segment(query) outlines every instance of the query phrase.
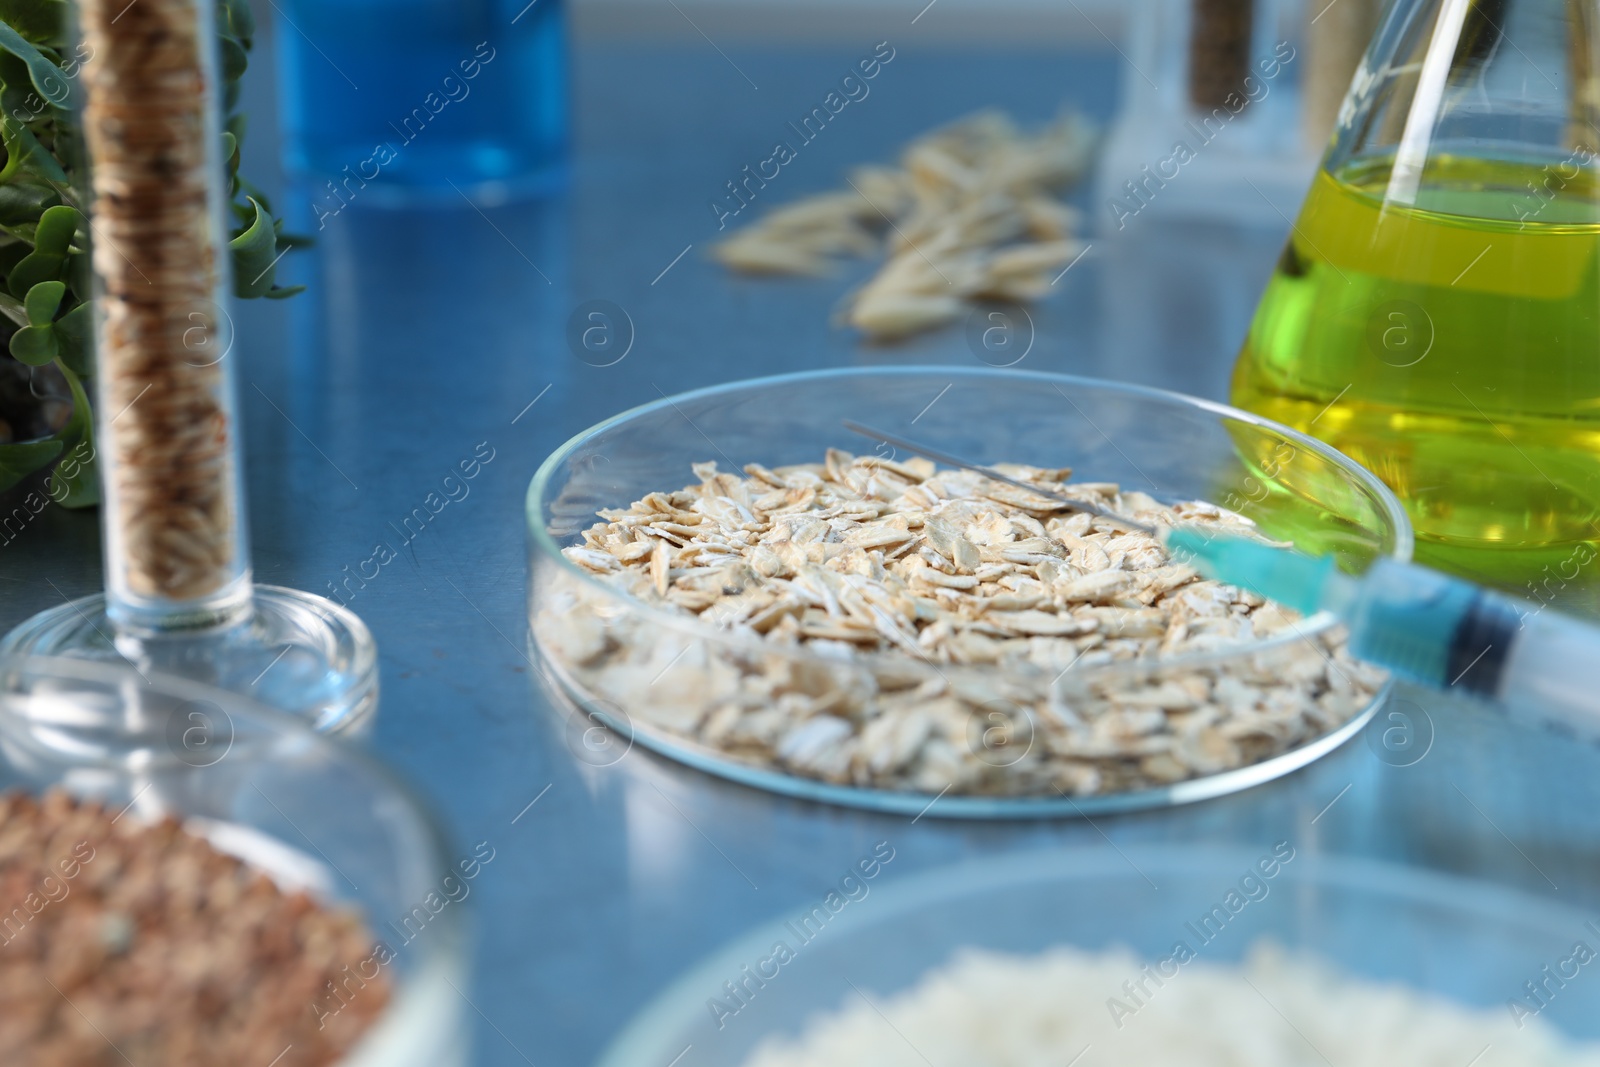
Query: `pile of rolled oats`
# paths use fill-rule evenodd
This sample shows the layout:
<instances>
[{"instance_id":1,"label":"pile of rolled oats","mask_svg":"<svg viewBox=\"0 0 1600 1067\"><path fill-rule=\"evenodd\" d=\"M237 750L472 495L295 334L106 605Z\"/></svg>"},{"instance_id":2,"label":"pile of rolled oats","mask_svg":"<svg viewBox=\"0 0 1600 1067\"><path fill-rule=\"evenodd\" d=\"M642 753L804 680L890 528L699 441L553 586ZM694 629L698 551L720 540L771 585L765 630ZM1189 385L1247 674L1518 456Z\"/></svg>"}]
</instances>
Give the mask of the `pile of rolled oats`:
<instances>
[{"instance_id":1,"label":"pile of rolled oats","mask_svg":"<svg viewBox=\"0 0 1600 1067\"><path fill-rule=\"evenodd\" d=\"M906 147L899 167L859 167L849 176L850 189L809 197L773 211L714 247L713 255L733 270L760 274L819 275L827 273L838 257L875 255L887 240L887 260L875 276L848 298L845 320L875 340L890 340L945 325L970 312L974 300L1033 301L1048 292L1054 279L1083 249L1075 237L1079 214L1053 195L1081 178L1090 161L1098 135L1083 116L1070 113L1036 133L1023 134L1004 112L983 111L929 133Z\"/></svg>"},{"instance_id":2,"label":"pile of rolled oats","mask_svg":"<svg viewBox=\"0 0 1600 1067\"><path fill-rule=\"evenodd\" d=\"M653 492L626 509L606 510L564 554L598 584L551 564L540 575L533 630L549 662L589 701L741 761L836 783L903 791L1009 795L1091 795L1153 787L1244 766L1293 749L1347 722L1371 702L1384 676L1346 656L1339 632L1302 633L1292 611L1209 579L1169 557L1158 539L1045 497L916 458L903 462L830 450L823 464L745 468L745 477L697 464L698 483L674 492ZM1199 524L1257 537L1249 520L1201 501L1168 505L1113 484L1069 481L1070 470L1000 465L1000 473L1085 500L1145 525Z\"/></svg>"}]
</instances>

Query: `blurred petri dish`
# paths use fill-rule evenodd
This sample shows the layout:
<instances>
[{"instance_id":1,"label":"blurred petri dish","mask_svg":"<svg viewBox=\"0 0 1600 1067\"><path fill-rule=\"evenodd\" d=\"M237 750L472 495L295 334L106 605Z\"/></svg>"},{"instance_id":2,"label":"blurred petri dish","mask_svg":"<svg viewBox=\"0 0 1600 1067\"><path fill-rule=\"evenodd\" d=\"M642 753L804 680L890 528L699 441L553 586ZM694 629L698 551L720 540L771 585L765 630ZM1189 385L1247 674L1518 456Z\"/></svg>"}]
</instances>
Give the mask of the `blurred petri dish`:
<instances>
[{"instance_id":1,"label":"blurred petri dish","mask_svg":"<svg viewBox=\"0 0 1600 1067\"><path fill-rule=\"evenodd\" d=\"M748 933L689 970L635 1016L598 1059L596 1067L740 1067L763 1042L800 1036L812 1023L866 997L880 1007L968 948L1029 957L1063 945L1095 953L1124 948L1150 964L1170 956L1176 940L1188 940L1206 964L1237 964L1264 942L1316 959L1344 978L1394 986L1502 1017L1514 1033L1506 1003L1526 995L1522 983L1543 978L1541 968L1572 956L1575 942L1597 943L1590 917L1559 903L1484 883L1382 863L1298 855L1265 881L1266 895L1245 905L1207 944L1195 937L1191 927L1273 851L1269 845L1256 850L1128 847L1121 851L1053 849L971 861L898 880L887 865L866 893L821 924L809 943L795 936L796 924L810 913L804 904ZM1569 981L1537 1016L1576 1042L1600 1039L1600 984ZM725 987L771 956L778 940L796 946L794 956L739 1006ZM1107 1020L1106 998L1125 994L1114 984L1092 1003L1062 1003L1059 1010ZM738 1008L731 1016L708 1009L713 999ZM1119 1062L1109 1046L1090 1062ZM946 1067L937 1049L924 1049L934 1067ZM1321 1063L1313 1051L1284 1062ZM1068 1063L1082 1048L1063 1048L1058 1062ZM1197 1041L1205 1037L1204 1020L1191 1020ZM1504 1062L1515 1062L1515 1048L1504 1048Z\"/></svg>"},{"instance_id":2,"label":"blurred petri dish","mask_svg":"<svg viewBox=\"0 0 1600 1067\"><path fill-rule=\"evenodd\" d=\"M319 899L360 910L373 935L391 948L394 961L382 965L394 984L392 1000L339 1067L464 1067L468 1045L462 998L467 961L463 906L455 903L436 912L423 903L442 898L441 879L457 860L424 803L393 775L361 751L315 732L301 720L224 691L160 674L76 658L0 657L0 793L21 791L34 796L55 787L145 821L171 816L216 847L264 871L286 889L303 889Z\"/></svg>"}]
</instances>

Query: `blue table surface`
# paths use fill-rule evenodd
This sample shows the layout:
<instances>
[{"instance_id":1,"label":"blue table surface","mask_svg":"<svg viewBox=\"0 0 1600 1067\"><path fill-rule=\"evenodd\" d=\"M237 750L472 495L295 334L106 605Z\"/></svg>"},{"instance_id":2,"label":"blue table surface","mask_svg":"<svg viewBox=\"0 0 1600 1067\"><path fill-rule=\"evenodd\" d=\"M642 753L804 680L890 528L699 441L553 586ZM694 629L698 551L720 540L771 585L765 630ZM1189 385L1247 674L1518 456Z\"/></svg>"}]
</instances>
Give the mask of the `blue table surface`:
<instances>
[{"instance_id":1,"label":"blue table surface","mask_svg":"<svg viewBox=\"0 0 1600 1067\"><path fill-rule=\"evenodd\" d=\"M892 836L896 878L956 861L1064 844L1109 851L1128 844L1293 842L1305 853L1358 855L1467 874L1587 906L1600 888L1600 755L1459 701L1403 690L1408 715L1433 725L1432 749L1414 766L1392 767L1359 739L1303 771L1246 793L1175 810L1080 821L969 824L873 815L765 795L635 752L604 769L575 760L527 660L523 494L539 461L569 436L613 413L682 389L796 369L917 362L969 366L977 361L958 328L893 348L868 348L828 322L839 293L865 266L833 280L769 282L732 279L705 256L716 226L706 202L865 50L864 46L723 49L761 85L757 92L701 40L655 46L581 43L575 49L576 148L571 192L539 203L386 210L358 201L327 224L314 251L290 256L287 274L313 288L289 303L251 302L235 309L257 579L321 592L356 564L483 442L494 454L466 499L453 503L350 603L373 628L381 649L382 701L371 748L430 795L462 849L487 839L498 855L476 890L475 1063L586 1065L627 1020L682 969L757 922L818 898L842 868ZM1283 236L1149 226L1096 245L1035 311L1039 338L1021 368L1127 379L1221 399L1232 356ZM847 165L886 157L913 135L981 104L1000 105L1025 120L1046 119L1064 99L1102 119L1114 108L1120 61L1111 50L922 48L908 36L866 101L850 109L763 193L773 203L836 185ZM100 587L97 515L50 509L1 554L0 626ZM573 308L595 298L626 308L637 334L626 360L601 369L576 358L565 337ZM302 219L306 202L275 178L270 63L258 61L248 86L253 131L246 166Z\"/></svg>"}]
</instances>

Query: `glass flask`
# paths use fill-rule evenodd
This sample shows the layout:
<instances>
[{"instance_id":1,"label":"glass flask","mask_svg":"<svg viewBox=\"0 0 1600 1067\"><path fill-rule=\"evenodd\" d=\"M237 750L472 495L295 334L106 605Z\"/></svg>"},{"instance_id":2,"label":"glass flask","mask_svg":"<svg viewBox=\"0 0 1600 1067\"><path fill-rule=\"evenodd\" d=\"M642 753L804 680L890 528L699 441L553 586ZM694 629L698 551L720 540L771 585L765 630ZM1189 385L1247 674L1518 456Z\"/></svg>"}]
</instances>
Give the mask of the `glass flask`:
<instances>
[{"instance_id":1,"label":"glass flask","mask_svg":"<svg viewBox=\"0 0 1600 1067\"><path fill-rule=\"evenodd\" d=\"M438 198L458 204L463 193L490 201L551 191L563 181L568 133L568 88L564 0L286 0L272 5L277 17L281 111L288 171L312 186L314 210L319 221L355 202L400 204Z\"/></svg>"},{"instance_id":2,"label":"glass flask","mask_svg":"<svg viewBox=\"0 0 1600 1067\"><path fill-rule=\"evenodd\" d=\"M1595 609L1594 561L1600 510L1600 210L1596 11L1594 0L1395 0L1355 74L1331 143L1256 312L1231 382L1233 403L1311 433L1350 455L1380 476L1405 503L1416 530L1418 559L1547 602L1561 596L1564 610Z\"/></svg>"}]
</instances>

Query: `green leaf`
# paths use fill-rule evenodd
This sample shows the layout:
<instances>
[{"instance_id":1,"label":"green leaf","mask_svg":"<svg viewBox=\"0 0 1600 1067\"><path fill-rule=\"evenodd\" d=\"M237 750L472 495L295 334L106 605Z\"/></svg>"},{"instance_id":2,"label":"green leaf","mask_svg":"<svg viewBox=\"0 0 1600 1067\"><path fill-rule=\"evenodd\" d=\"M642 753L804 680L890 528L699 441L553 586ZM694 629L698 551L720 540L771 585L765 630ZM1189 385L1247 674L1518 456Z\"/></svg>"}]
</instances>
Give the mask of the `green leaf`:
<instances>
[{"instance_id":1,"label":"green leaf","mask_svg":"<svg viewBox=\"0 0 1600 1067\"><path fill-rule=\"evenodd\" d=\"M62 451L63 445L60 440L50 440L16 443L0 445L0 491L9 490L24 478L48 465Z\"/></svg>"},{"instance_id":2,"label":"green leaf","mask_svg":"<svg viewBox=\"0 0 1600 1067\"><path fill-rule=\"evenodd\" d=\"M249 0L223 0L219 3L220 15L219 22L226 26L229 32L240 40L247 50L251 47L256 31L256 26Z\"/></svg>"},{"instance_id":3,"label":"green leaf","mask_svg":"<svg viewBox=\"0 0 1600 1067\"><path fill-rule=\"evenodd\" d=\"M90 506L100 503L99 483L96 474L96 457L91 410L78 375L58 362L58 366L69 385L73 402L73 412L68 424L55 436L67 451L46 484L51 496L65 507L74 508Z\"/></svg>"},{"instance_id":4,"label":"green leaf","mask_svg":"<svg viewBox=\"0 0 1600 1067\"><path fill-rule=\"evenodd\" d=\"M85 251L76 251L67 257L67 288L72 291L72 296L86 303L94 299L94 265L91 256Z\"/></svg>"},{"instance_id":5,"label":"green leaf","mask_svg":"<svg viewBox=\"0 0 1600 1067\"><path fill-rule=\"evenodd\" d=\"M222 135L223 149L223 158L227 167L228 183L228 195L231 200L236 194L239 188L238 170L240 163L240 151L238 139L230 132L224 131Z\"/></svg>"},{"instance_id":6,"label":"green leaf","mask_svg":"<svg viewBox=\"0 0 1600 1067\"><path fill-rule=\"evenodd\" d=\"M9 344L11 355L21 362L33 366L43 366L53 361L59 353L59 346L53 330L50 326L37 326L31 325L22 328L12 335Z\"/></svg>"},{"instance_id":7,"label":"green leaf","mask_svg":"<svg viewBox=\"0 0 1600 1067\"><path fill-rule=\"evenodd\" d=\"M268 196L250 181L241 176L239 180L240 188L247 194L248 198L258 201L263 209L270 213L273 209ZM275 227L281 236L281 220Z\"/></svg>"},{"instance_id":8,"label":"green leaf","mask_svg":"<svg viewBox=\"0 0 1600 1067\"><path fill-rule=\"evenodd\" d=\"M29 69L26 63L20 58L7 52L0 52L0 76L7 84L32 92L37 92L32 87Z\"/></svg>"},{"instance_id":9,"label":"green leaf","mask_svg":"<svg viewBox=\"0 0 1600 1067\"><path fill-rule=\"evenodd\" d=\"M86 303L80 303L55 322L53 327L58 343L60 360L72 371L85 377L93 374L93 305Z\"/></svg>"},{"instance_id":10,"label":"green leaf","mask_svg":"<svg viewBox=\"0 0 1600 1067\"><path fill-rule=\"evenodd\" d=\"M74 97L71 84L59 68L39 52L38 48L5 22L0 22L0 48L22 60L27 64L32 83L47 100L59 107L70 108L74 106Z\"/></svg>"},{"instance_id":11,"label":"green leaf","mask_svg":"<svg viewBox=\"0 0 1600 1067\"><path fill-rule=\"evenodd\" d=\"M35 251L46 254L64 256L70 251L72 242L83 222L83 216L76 208L66 205L59 205L46 209L40 216L35 236Z\"/></svg>"},{"instance_id":12,"label":"green leaf","mask_svg":"<svg viewBox=\"0 0 1600 1067\"><path fill-rule=\"evenodd\" d=\"M0 185L0 226L15 227L24 224L35 224L44 210L59 203L59 196L47 186L19 182Z\"/></svg>"},{"instance_id":13,"label":"green leaf","mask_svg":"<svg viewBox=\"0 0 1600 1067\"><path fill-rule=\"evenodd\" d=\"M42 99L29 81L25 67L8 55L0 52L0 58L15 61L22 70L22 77L18 80L13 80L1 69L0 76L4 83L0 87L0 108L4 113L24 122L31 122L50 111L49 103Z\"/></svg>"},{"instance_id":14,"label":"green leaf","mask_svg":"<svg viewBox=\"0 0 1600 1067\"><path fill-rule=\"evenodd\" d=\"M19 174L30 174L61 187L69 187L69 179L58 161L41 145L31 130L8 114L0 111L0 138L3 142L7 157L4 168L0 170L0 183L12 181Z\"/></svg>"},{"instance_id":15,"label":"green leaf","mask_svg":"<svg viewBox=\"0 0 1600 1067\"><path fill-rule=\"evenodd\" d=\"M47 327L52 324L66 291L65 283L58 281L45 281L31 287L23 300L29 324L35 327Z\"/></svg>"},{"instance_id":16,"label":"green leaf","mask_svg":"<svg viewBox=\"0 0 1600 1067\"><path fill-rule=\"evenodd\" d=\"M55 113L54 134L50 149L57 164L67 173L82 175L87 173L87 160L81 136L75 124L76 116L59 110ZM77 191L69 188L57 188L58 193L65 193L62 199L69 202L77 200Z\"/></svg>"},{"instance_id":17,"label":"green leaf","mask_svg":"<svg viewBox=\"0 0 1600 1067\"><path fill-rule=\"evenodd\" d=\"M61 279L67 263L66 256L34 252L27 256L16 265L8 275L7 285L13 295L22 298L38 283Z\"/></svg>"},{"instance_id":18,"label":"green leaf","mask_svg":"<svg viewBox=\"0 0 1600 1067\"><path fill-rule=\"evenodd\" d=\"M64 42L68 23L68 4L63 0L0 0L0 19L31 41L45 45L52 45Z\"/></svg>"},{"instance_id":19,"label":"green leaf","mask_svg":"<svg viewBox=\"0 0 1600 1067\"><path fill-rule=\"evenodd\" d=\"M6 276L23 259L32 252L31 245L21 240L14 240L0 244L0 277Z\"/></svg>"},{"instance_id":20,"label":"green leaf","mask_svg":"<svg viewBox=\"0 0 1600 1067\"><path fill-rule=\"evenodd\" d=\"M0 81L5 87L0 93L0 103L4 104L6 114L16 118L21 111L21 120L31 122L37 115L48 111L49 105L32 84L30 68L22 59L7 52L0 51Z\"/></svg>"},{"instance_id":21,"label":"green leaf","mask_svg":"<svg viewBox=\"0 0 1600 1067\"><path fill-rule=\"evenodd\" d=\"M275 262L278 255L275 227L271 218L258 201L251 198L250 202L255 211L254 221L244 232L230 242L233 257L234 287L235 295L241 298L252 298L267 295L274 285Z\"/></svg>"},{"instance_id":22,"label":"green leaf","mask_svg":"<svg viewBox=\"0 0 1600 1067\"><path fill-rule=\"evenodd\" d=\"M92 299L93 281L91 255L86 252L73 252L67 258L67 268L65 274L65 279L73 295L80 301L87 302Z\"/></svg>"},{"instance_id":23,"label":"green leaf","mask_svg":"<svg viewBox=\"0 0 1600 1067\"><path fill-rule=\"evenodd\" d=\"M237 82L244 74L248 66L248 55L242 43L232 36L219 36L219 53L221 77L225 83Z\"/></svg>"},{"instance_id":24,"label":"green leaf","mask_svg":"<svg viewBox=\"0 0 1600 1067\"><path fill-rule=\"evenodd\" d=\"M8 320L18 326L29 326L23 302L7 293L0 293L0 314Z\"/></svg>"}]
</instances>

